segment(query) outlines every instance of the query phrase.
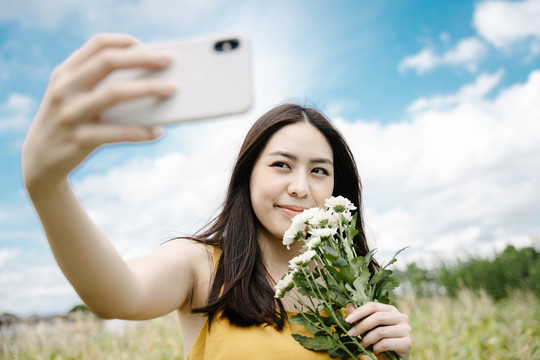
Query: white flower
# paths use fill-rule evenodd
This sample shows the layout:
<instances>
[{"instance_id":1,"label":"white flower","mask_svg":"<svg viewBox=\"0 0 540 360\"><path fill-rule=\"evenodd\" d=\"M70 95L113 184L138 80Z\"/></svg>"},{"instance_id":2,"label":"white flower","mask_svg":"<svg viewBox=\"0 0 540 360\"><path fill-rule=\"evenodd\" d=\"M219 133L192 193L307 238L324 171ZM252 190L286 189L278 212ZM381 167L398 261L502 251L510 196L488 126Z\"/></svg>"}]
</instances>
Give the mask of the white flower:
<instances>
[{"instance_id":1,"label":"white flower","mask_svg":"<svg viewBox=\"0 0 540 360\"><path fill-rule=\"evenodd\" d=\"M341 214L336 213L331 209L330 209L326 211L326 213L328 217L328 227L331 228L338 228L339 226L339 215Z\"/></svg>"},{"instance_id":2,"label":"white flower","mask_svg":"<svg viewBox=\"0 0 540 360\"><path fill-rule=\"evenodd\" d=\"M312 217L308 222L310 226L315 227L321 228L329 226L330 221L329 218L329 214L326 212L321 211Z\"/></svg>"},{"instance_id":3,"label":"white flower","mask_svg":"<svg viewBox=\"0 0 540 360\"><path fill-rule=\"evenodd\" d=\"M320 229L312 229L308 232L313 236L311 237L317 237L322 239L325 238L331 237L337 233L337 229L335 228L324 228Z\"/></svg>"},{"instance_id":4,"label":"white flower","mask_svg":"<svg viewBox=\"0 0 540 360\"><path fill-rule=\"evenodd\" d=\"M284 297L285 293L286 292L292 289L294 285L293 278L293 273L287 273L283 278L279 280L276 286L274 287L275 291L275 298L280 298Z\"/></svg>"},{"instance_id":5,"label":"white flower","mask_svg":"<svg viewBox=\"0 0 540 360\"><path fill-rule=\"evenodd\" d=\"M307 266L310 262L312 258L317 254L314 250L309 250L297 256L290 261L291 266L293 263L295 266L295 268L298 267Z\"/></svg>"},{"instance_id":6,"label":"white flower","mask_svg":"<svg viewBox=\"0 0 540 360\"><path fill-rule=\"evenodd\" d=\"M296 261L296 257L292 259L289 262L289 267L291 270L295 270L298 269L298 266L295 261Z\"/></svg>"},{"instance_id":7,"label":"white flower","mask_svg":"<svg viewBox=\"0 0 540 360\"><path fill-rule=\"evenodd\" d=\"M295 234L290 227L285 233L283 238L283 242L282 243L287 246L287 249L290 249L290 245L295 241Z\"/></svg>"},{"instance_id":8,"label":"white flower","mask_svg":"<svg viewBox=\"0 0 540 360\"><path fill-rule=\"evenodd\" d=\"M322 243L322 241L320 237L316 236L312 236L307 244L307 248L310 250L313 250L319 247Z\"/></svg>"},{"instance_id":9,"label":"white flower","mask_svg":"<svg viewBox=\"0 0 540 360\"><path fill-rule=\"evenodd\" d=\"M293 218L293 224L302 224L307 225L309 222L309 220L324 213L324 210L320 208L315 207L313 208L307 209Z\"/></svg>"},{"instance_id":10,"label":"white flower","mask_svg":"<svg viewBox=\"0 0 540 360\"><path fill-rule=\"evenodd\" d=\"M346 221L349 222L352 220L353 216L350 211L347 210L342 213L341 214Z\"/></svg>"},{"instance_id":11,"label":"white flower","mask_svg":"<svg viewBox=\"0 0 540 360\"><path fill-rule=\"evenodd\" d=\"M301 228L297 227L293 225L285 232L283 239L283 245L287 245L287 249L290 249L290 245L294 242L304 237L305 235L305 225L300 225L303 227Z\"/></svg>"},{"instance_id":12,"label":"white flower","mask_svg":"<svg viewBox=\"0 0 540 360\"><path fill-rule=\"evenodd\" d=\"M356 210L356 207L346 198L342 196L336 196L338 197L333 197L326 199L325 204L327 207L337 213L342 213L346 211L349 211Z\"/></svg>"},{"instance_id":13,"label":"white flower","mask_svg":"<svg viewBox=\"0 0 540 360\"><path fill-rule=\"evenodd\" d=\"M335 228L324 228L320 229L312 229L309 231L310 235L311 235L310 240L307 245L308 249L312 250L318 248L322 243L322 242L331 238L337 233L337 229Z\"/></svg>"}]
</instances>

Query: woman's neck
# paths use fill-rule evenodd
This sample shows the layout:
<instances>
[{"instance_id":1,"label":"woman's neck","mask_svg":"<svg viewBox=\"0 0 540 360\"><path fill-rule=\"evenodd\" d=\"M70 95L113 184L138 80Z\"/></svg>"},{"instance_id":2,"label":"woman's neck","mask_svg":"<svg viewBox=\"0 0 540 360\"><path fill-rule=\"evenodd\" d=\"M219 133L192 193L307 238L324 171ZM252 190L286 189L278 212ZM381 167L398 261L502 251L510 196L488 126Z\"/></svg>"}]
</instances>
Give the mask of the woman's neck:
<instances>
[{"instance_id":1,"label":"woman's neck","mask_svg":"<svg viewBox=\"0 0 540 360\"><path fill-rule=\"evenodd\" d=\"M277 238L264 229L259 229L257 237L265 266L272 279L276 282L288 271L289 261L294 257L298 255L302 246L302 242L296 242L290 245L290 250L282 243L282 239Z\"/></svg>"}]
</instances>

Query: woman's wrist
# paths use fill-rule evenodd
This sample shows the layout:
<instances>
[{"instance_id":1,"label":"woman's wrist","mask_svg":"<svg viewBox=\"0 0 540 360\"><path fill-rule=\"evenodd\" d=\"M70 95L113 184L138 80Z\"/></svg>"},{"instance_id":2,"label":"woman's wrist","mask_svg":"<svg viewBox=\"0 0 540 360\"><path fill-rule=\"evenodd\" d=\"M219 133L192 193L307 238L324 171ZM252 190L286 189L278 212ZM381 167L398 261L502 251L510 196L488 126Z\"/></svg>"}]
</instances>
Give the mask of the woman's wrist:
<instances>
[{"instance_id":1,"label":"woman's wrist","mask_svg":"<svg viewBox=\"0 0 540 360\"><path fill-rule=\"evenodd\" d=\"M34 204L44 201L49 201L59 197L59 195L67 190L71 189L71 186L67 177L60 178L53 181L52 180L46 181L37 177L35 178L27 179L26 177L24 180L24 185L28 194L30 198Z\"/></svg>"}]
</instances>

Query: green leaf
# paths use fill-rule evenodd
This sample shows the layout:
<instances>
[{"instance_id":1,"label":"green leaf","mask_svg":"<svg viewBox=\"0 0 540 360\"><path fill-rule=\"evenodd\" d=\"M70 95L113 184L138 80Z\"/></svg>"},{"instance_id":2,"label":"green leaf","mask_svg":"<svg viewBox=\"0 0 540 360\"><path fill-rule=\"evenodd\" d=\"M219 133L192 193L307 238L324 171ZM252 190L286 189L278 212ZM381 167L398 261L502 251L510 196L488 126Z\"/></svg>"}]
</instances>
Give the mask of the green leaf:
<instances>
[{"instance_id":1,"label":"green leaf","mask_svg":"<svg viewBox=\"0 0 540 360\"><path fill-rule=\"evenodd\" d=\"M290 323L299 325L303 326L303 327L314 335L318 333L321 330L315 324L319 322L319 321L315 315L311 314L296 314L288 318Z\"/></svg>"},{"instance_id":2,"label":"green leaf","mask_svg":"<svg viewBox=\"0 0 540 360\"><path fill-rule=\"evenodd\" d=\"M348 266L343 266L339 267L339 271L341 279L347 283L352 283L355 279L355 272L352 266L346 265Z\"/></svg>"},{"instance_id":3,"label":"green leaf","mask_svg":"<svg viewBox=\"0 0 540 360\"><path fill-rule=\"evenodd\" d=\"M296 286L299 293L303 295L321 300L325 300L327 295L328 291L324 286L310 279L299 279L294 281Z\"/></svg>"},{"instance_id":4,"label":"green leaf","mask_svg":"<svg viewBox=\"0 0 540 360\"><path fill-rule=\"evenodd\" d=\"M328 246L320 246L321 250L323 250L323 256L328 260L331 262L333 262L337 260L340 256L334 249Z\"/></svg>"},{"instance_id":5,"label":"green leaf","mask_svg":"<svg viewBox=\"0 0 540 360\"><path fill-rule=\"evenodd\" d=\"M358 291L363 290L365 290L368 285L369 279L370 279L370 275L369 271L364 271L357 276L352 283L353 283L354 288Z\"/></svg>"},{"instance_id":6,"label":"green leaf","mask_svg":"<svg viewBox=\"0 0 540 360\"><path fill-rule=\"evenodd\" d=\"M347 239L351 240L360 232L357 229L351 226L347 228L346 233Z\"/></svg>"},{"instance_id":7,"label":"green leaf","mask_svg":"<svg viewBox=\"0 0 540 360\"><path fill-rule=\"evenodd\" d=\"M336 277L337 277L339 273L338 269L337 269L333 266L329 265L325 265L324 267L328 272Z\"/></svg>"},{"instance_id":8,"label":"green leaf","mask_svg":"<svg viewBox=\"0 0 540 360\"><path fill-rule=\"evenodd\" d=\"M337 304L340 308L345 307L346 307L349 302L350 302L348 298L343 290L340 286L332 284L329 284L329 288L328 289L330 293L330 299L331 297L333 303Z\"/></svg>"},{"instance_id":9,"label":"green leaf","mask_svg":"<svg viewBox=\"0 0 540 360\"><path fill-rule=\"evenodd\" d=\"M354 290L351 292L352 298L356 305L360 305L364 304L372 299L367 295L368 291L368 281L370 274L368 271L363 271L353 282Z\"/></svg>"},{"instance_id":10,"label":"green leaf","mask_svg":"<svg viewBox=\"0 0 540 360\"><path fill-rule=\"evenodd\" d=\"M337 343L336 339L329 335L318 335L312 338L310 337L304 337L299 341L301 345L310 350L317 351L327 351L335 347L336 347ZM297 341L299 340L295 338ZM293 336L294 338L294 333Z\"/></svg>"},{"instance_id":11,"label":"green leaf","mask_svg":"<svg viewBox=\"0 0 540 360\"><path fill-rule=\"evenodd\" d=\"M340 256L339 258L332 262L332 265L336 267L349 266L350 266L347 260Z\"/></svg>"},{"instance_id":12,"label":"green leaf","mask_svg":"<svg viewBox=\"0 0 540 360\"><path fill-rule=\"evenodd\" d=\"M308 337L304 336L303 336L299 334L291 334L291 335L296 341L300 342L304 339Z\"/></svg>"},{"instance_id":13,"label":"green leaf","mask_svg":"<svg viewBox=\"0 0 540 360\"><path fill-rule=\"evenodd\" d=\"M350 223L350 227L355 228L356 228L357 219L358 213L354 213L353 217Z\"/></svg>"},{"instance_id":14,"label":"green leaf","mask_svg":"<svg viewBox=\"0 0 540 360\"><path fill-rule=\"evenodd\" d=\"M368 264L364 262L364 257L360 256L356 257L350 262L358 273L362 272L366 267L367 270Z\"/></svg>"}]
</instances>

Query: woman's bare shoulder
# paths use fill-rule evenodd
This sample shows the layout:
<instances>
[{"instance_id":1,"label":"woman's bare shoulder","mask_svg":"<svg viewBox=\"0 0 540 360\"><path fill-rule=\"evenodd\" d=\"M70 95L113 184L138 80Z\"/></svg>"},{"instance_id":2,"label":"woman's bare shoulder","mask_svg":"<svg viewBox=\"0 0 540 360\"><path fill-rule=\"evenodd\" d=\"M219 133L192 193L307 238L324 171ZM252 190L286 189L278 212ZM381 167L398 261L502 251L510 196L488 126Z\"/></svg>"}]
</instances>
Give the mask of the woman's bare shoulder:
<instances>
[{"instance_id":1,"label":"woman's bare shoulder","mask_svg":"<svg viewBox=\"0 0 540 360\"><path fill-rule=\"evenodd\" d=\"M208 265L212 265L212 253L209 245L187 238L176 238L171 240L167 241L160 245L154 254L160 257L162 256L171 260L175 260L178 262L186 262L193 265L201 264Z\"/></svg>"}]
</instances>

